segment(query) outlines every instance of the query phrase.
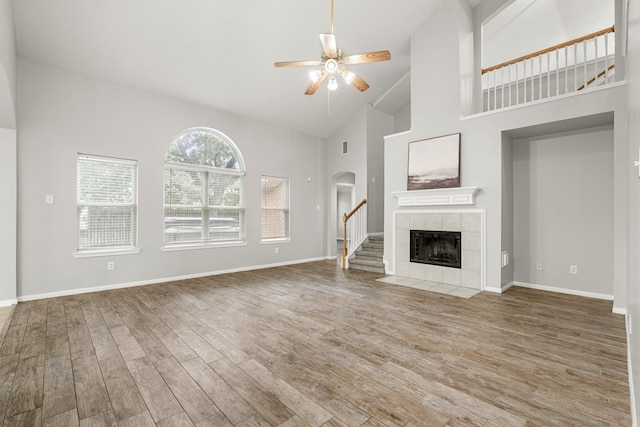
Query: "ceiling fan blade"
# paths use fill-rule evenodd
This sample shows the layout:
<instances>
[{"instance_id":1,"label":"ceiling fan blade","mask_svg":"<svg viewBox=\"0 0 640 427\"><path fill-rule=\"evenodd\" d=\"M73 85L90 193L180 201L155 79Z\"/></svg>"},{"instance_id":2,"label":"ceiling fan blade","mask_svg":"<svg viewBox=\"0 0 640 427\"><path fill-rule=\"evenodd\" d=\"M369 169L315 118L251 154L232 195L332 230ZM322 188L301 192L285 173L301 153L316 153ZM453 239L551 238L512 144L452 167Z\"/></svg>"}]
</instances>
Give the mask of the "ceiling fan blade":
<instances>
[{"instance_id":1,"label":"ceiling fan blade","mask_svg":"<svg viewBox=\"0 0 640 427\"><path fill-rule=\"evenodd\" d=\"M325 80L328 74L326 71L322 71L321 77L316 80L316 81L311 83L307 89L305 93L305 95L313 95Z\"/></svg>"},{"instance_id":2,"label":"ceiling fan blade","mask_svg":"<svg viewBox=\"0 0 640 427\"><path fill-rule=\"evenodd\" d=\"M383 51L378 51L346 56L342 59L345 64L355 64L372 62L385 61L390 60L391 56L389 50Z\"/></svg>"},{"instance_id":3,"label":"ceiling fan blade","mask_svg":"<svg viewBox=\"0 0 640 427\"><path fill-rule=\"evenodd\" d=\"M337 58L337 48L335 36L334 34L319 34L320 38L324 51L324 55L330 58Z\"/></svg>"},{"instance_id":4,"label":"ceiling fan blade","mask_svg":"<svg viewBox=\"0 0 640 427\"><path fill-rule=\"evenodd\" d=\"M275 62L274 65L275 67L279 67L300 66L316 66L321 65L321 61L317 60L307 60L305 61L295 61Z\"/></svg>"},{"instance_id":5,"label":"ceiling fan blade","mask_svg":"<svg viewBox=\"0 0 640 427\"><path fill-rule=\"evenodd\" d=\"M360 91L362 92L366 91L369 87L369 85L363 80L358 76L357 75L353 77L352 85L355 87Z\"/></svg>"}]
</instances>

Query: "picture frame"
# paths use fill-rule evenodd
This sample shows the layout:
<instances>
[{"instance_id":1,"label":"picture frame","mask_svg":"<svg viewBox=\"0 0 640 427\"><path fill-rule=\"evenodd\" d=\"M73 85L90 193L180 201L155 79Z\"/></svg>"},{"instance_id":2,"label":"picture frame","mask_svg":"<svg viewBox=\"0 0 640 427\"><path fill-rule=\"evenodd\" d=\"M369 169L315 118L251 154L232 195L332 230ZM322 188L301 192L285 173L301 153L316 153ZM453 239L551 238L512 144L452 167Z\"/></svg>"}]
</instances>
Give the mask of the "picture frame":
<instances>
[{"instance_id":1,"label":"picture frame","mask_svg":"<svg viewBox=\"0 0 640 427\"><path fill-rule=\"evenodd\" d=\"M461 133L420 140L409 143L408 152L408 172L407 191L418 190L460 187L460 155Z\"/></svg>"}]
</instances>

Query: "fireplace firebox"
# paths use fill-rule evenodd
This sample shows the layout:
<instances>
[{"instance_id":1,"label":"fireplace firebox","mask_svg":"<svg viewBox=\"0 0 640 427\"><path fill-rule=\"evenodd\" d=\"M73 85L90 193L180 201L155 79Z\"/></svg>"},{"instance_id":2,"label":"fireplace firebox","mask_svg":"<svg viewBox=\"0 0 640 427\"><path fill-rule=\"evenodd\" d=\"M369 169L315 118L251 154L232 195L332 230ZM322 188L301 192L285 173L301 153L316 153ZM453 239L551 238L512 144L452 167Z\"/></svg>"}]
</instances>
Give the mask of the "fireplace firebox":
<instances>
[{"instance_id":1,"label":"fireplace firebox","mask_svg":"<svg viewBox=\"0 0 640 427\"><path fill-rule=\"evenodd\" d=\"M410 230L410 262L429 264L461 269L461 232L445 231Z\"/></svg>"}]
</instances>

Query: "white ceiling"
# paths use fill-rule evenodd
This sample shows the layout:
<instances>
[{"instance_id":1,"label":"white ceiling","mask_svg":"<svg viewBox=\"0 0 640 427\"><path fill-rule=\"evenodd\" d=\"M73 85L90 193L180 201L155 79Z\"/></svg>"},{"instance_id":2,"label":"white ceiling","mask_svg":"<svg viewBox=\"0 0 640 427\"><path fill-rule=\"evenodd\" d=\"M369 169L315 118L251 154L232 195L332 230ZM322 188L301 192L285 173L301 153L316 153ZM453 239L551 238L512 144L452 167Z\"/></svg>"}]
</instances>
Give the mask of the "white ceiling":
<instances>
[{"instance_id":1,"label":"white ceiling","mask_svg":"<svg viewBox=\"0 0 640 427\"><path fill-rule=\"evenodd\" d=\"M328 137L366 102L394 113L409 102L408 79L402 79L409 72L410 36L443 0L403 0L397 3L386 0L335 0L335 30L338 46L346 55L386 49L391 51L392 61L351 66L372 87L362 94L353 87L342 87L331 95L331 113L327 115L327 93L326 85L313 96L304 96L308 83L308 68L273 68L274 61L319 59L321 49L318 34L330 32L330 0L14 0L17 47L19 56L126 85L166 95L308 134ZM394 85L399 88L394 95L379 101Z\"/></svg>"}]
</instances>

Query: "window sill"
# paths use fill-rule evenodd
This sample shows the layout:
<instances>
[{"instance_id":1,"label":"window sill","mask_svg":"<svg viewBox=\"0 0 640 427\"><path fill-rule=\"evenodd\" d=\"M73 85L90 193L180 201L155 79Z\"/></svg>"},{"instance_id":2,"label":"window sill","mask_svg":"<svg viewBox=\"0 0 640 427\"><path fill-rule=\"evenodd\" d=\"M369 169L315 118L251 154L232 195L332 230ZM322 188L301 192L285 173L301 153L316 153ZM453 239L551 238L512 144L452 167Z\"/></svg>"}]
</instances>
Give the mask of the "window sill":
<instances>
[{"instance_id":1,"label":"window sill","mask_svg":"<svg viewBox=\"0 0 640 427\"><path fill-rule=\"evenodd\" d=\"M291 239L287 237L288 238L280 238L262 239L260 242L260 244L269 244L286 243L290 243L291 241Z\"/></svg>"},{"instance_id":2,"label":"window sill","mask_svg":"<svg viewBox=\"0 0 640 427\"><path fill-rule=\"evenodd\" d=\"M140 253L140 248L134 249L123 249L101 250L91 250L75 252L72 254L74 258L81 258L100 257L104 256L125 255L136 254Z\"/></svg>"},{"instance_id":3,"label":"window sill","mask_svg":"<svg viewBox=\"0 0 640 427\"><path fill-rule=\"evenodd\" d=\"M244 246L248 245L246 241L234 241L232 242L215 242L197 243L193 243L175 244L165 245L161 247L161 251L167 252L176 251L193 250L214 248L227 247L235 247Z\"/></svg>"}]
</instances>

